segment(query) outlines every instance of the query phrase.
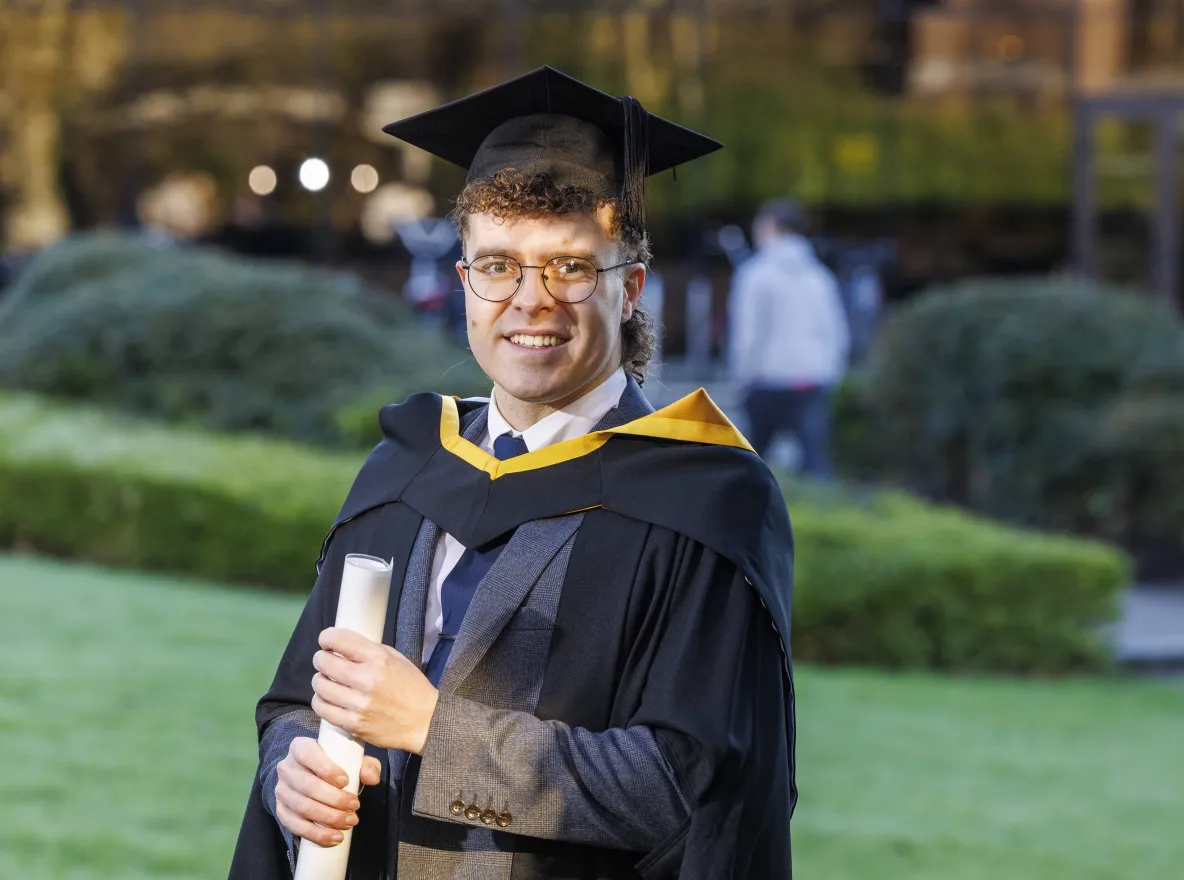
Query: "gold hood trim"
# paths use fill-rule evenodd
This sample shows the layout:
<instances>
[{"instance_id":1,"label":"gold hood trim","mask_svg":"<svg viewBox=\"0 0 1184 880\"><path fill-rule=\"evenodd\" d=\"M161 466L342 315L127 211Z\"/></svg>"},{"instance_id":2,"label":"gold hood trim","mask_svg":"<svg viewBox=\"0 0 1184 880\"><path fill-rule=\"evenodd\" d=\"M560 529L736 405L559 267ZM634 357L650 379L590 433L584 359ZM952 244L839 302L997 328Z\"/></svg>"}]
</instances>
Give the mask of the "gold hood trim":
<instances>
[{"instance_id":1,"label":"gold hood trim","mask_svg":"<svg viewBox=\"0 0 1184 880\"><path fill-rule=\"evenodd\" d=\"M543 468L576 459L597 450L615 435L629 435L734 447L753 452L753 448L704 390L700 389L660 410L621 426L594 432L549 446L502 462L461 436L459 414L455 397L442 397L440 434L443 447L472 466L487 473L492 480L510 474Z\"/></svg>"}]
</instances>

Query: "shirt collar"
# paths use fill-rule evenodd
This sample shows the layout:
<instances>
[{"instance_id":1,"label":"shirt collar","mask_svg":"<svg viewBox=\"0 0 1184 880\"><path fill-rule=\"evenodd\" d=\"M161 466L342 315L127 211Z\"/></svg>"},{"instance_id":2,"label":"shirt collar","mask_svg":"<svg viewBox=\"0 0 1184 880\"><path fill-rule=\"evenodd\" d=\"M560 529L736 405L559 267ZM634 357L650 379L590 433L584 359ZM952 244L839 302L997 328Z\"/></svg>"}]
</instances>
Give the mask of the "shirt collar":
<instances>
[{"instance_id":1,"label":"shirt collar","mask_svg":"<svg viewBox=\"0 0 1184 880\"><path fill-rule=\"evenodd\" d=\"M487 418L487 429L483 447L491 449L493 439L507 432L523 438L530 452L589 433L619 402L627 386L627 379L623 368L619 368L611 376L595 388L562 409L547 416L521 433L514 431L499 411L495 396L491 395Z\"/></svg>"}]
</instances>

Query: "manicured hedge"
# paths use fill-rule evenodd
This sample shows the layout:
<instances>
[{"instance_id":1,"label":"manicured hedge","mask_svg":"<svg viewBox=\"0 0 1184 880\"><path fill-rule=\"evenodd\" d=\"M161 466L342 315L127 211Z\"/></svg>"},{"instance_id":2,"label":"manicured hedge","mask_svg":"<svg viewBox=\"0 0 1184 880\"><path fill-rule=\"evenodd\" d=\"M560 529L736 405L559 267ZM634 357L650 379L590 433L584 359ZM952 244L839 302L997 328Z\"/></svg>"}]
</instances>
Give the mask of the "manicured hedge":
<instances>
[{"instance_id":1,"label":"manicured hedge","mask_svg":"<svg viewBox=\"0 0 1184 880\"><path fill-rule=\"evenodd\" d=\"M267 439L213 434L140 422L18 394L0 396L0 544L121 566L193 574L215 579L301 591L309 590L318 549L362 458ZM1114 617L1116 594L1129 577L1125 558L1107 547L1078 540L1037 535L982 522L964 514L932 508L899 494L856 496L794 484L787 487L797 552L794 657L818 662L1019 672L1051 672L1103 666L1107 656L1097 628Z\"/></svg>"},{"instance_id":2,"label":"manicured hedge","mask_svg":"<svg viewBox=\"0 0 1184 880\"><path fill-rule=\"evenodd\" d=\"M0 545L26 547L50 554L89 559L116 566L186 573L217 579L299 590L311 588L315 556L359 465L359 455L329 453L276 440L244 436L223 436L120 418L87 408L52 404L30 395L0 395Z\"/></svg>"},{"instance_id":3,"label":"manicured hedge","mask_svg":"<svg viewBox=\"0 0 1184 880\"><path fill-rule=\"evenodd\" d=\"M878 493L852 498L820 498L818 489L800 499L803 487L786 486L795 537L794 657L823 663L857 663L882 667L1030 673L1050 673L1106 667L1109 655L1103 628L1116 617L1118 593L1130 580L1130 567L1124 555L1105 544L1006 527L953 509L928 505L900 493Z\"/></svg>"}]
</instances>

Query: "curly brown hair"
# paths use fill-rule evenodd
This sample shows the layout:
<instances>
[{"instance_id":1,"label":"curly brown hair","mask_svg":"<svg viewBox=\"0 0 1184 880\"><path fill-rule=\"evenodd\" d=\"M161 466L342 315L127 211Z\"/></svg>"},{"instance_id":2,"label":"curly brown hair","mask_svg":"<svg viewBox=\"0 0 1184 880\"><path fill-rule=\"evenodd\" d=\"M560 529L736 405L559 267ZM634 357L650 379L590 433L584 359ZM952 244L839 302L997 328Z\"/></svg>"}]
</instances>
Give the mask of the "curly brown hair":
<instances>
[{"instance_id":1,"label":"curly brown hair","mask_svg":"<svg viewBox=\"0 0 1184 880\"><path fill-rule=\"evenodd\" d=\"M461 193L449 217L456 227L463 243L467 233L469 216L475 213L489 214L499 219L583 213L594 214L607 207L611 209L610 233L619 243L622 260L647 264L651 258L648 239L644 230L622 222L617 200L604 198L583 187L572 185L558 185L545 173L524 174L513 169L497 172L492 178L471 182ZM656 352L656 335L654 318L639 304L622 327L622 366L641 383Z\"/></svg>"}]
</instances>

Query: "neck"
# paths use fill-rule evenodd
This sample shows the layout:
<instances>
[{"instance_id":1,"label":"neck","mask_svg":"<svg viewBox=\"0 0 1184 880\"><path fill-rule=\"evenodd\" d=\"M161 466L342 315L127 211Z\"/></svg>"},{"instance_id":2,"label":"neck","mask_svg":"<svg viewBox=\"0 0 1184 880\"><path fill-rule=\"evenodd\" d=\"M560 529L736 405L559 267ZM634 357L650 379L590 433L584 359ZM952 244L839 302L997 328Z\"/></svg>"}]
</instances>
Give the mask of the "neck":
<instances>
[{"instance_id":1,"label":"neck","mask_svg":"<svg viewBox=\"0 0 1184 880\"><path fill-rule=\"evenodd\" d=\"M494 389L494 399L501 415L514 430L520 433L525 431L546 417L565 408L603 384L619 368L619 364L607 368L578 390L560 399L543 403L523 400L514 397L501 387L496 385Z\"/></svg>"}]
</instances>

